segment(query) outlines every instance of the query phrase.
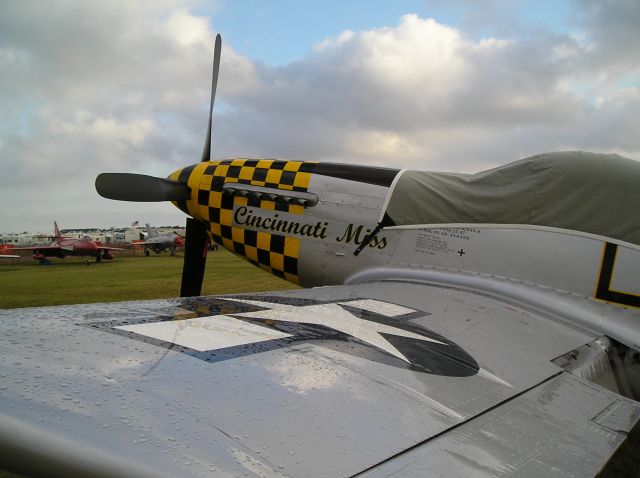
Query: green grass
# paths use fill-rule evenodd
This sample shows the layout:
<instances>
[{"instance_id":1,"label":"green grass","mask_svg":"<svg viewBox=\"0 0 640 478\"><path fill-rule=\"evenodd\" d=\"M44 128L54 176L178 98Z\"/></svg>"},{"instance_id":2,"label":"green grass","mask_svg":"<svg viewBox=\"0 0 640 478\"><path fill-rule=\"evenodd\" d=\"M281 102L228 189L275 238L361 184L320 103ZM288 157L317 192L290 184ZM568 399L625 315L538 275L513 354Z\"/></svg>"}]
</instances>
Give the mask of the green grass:
<instances>
[{"instance_id":1,"label":"green grass","mask_svg":"<svg viewBox=\"0 0 640 478\"><path fill-rule=\"evenodd\" d=\"M68 257L64 259L51 259L51 265L43 266L29 257L22 257L18 263L0 263L0 308L8 308L146 299L179 297L179 291L183 259L182 255L171 256L162 254L147 256L118 255L114 260L97 264L78 257ZM207 295L289 289L296 286L258 268L220 248L217 252L209 252L202 294Z\"/></svg>"}]
</instances>

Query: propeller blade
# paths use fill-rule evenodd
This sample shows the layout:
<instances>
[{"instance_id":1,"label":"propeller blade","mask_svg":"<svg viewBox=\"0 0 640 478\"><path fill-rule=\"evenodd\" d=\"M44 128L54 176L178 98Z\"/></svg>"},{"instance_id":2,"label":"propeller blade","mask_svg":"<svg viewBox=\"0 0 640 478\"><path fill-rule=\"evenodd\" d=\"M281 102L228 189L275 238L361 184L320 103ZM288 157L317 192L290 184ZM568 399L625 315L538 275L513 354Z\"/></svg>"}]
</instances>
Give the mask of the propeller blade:
<instances>
[{"instance_id":1,"label":"propeller blade","mask_svg":"<svg viewBox=\"0 0 640 478\"><path fill-rule=\"evenodd\" d=\"M205 227L202 223L192 218L187 218L186 228L184 258L180 295L182 297L190 297L200 295L203 281L207 254L209 242Z\"/></svg>"},{"instance_id":2,"label":"propeller blade","mask_svg":"<svg viewBox=\"0 0 640 478\"><path fill-rule=\"evenodd\" d=\"M187 200L190 196L190 190L187 185L173 180L145 175L128 173L102 173L97 176L95 183L96 191L103 197L116 200L142 202L174 201Z\"/></svg>"},{"instance_id":3,"label":"propeller blade","mask_svg":"<svg viewBox=\"0 0 640 478\"><path fill-rule=\"evenodd\" d=\"M215 40L212 79L211 96L210 103L210 108L208 120L208 126L201 161L203 162L211 160L211 142L212 120L212 113L214 105L220 64L221 48L221 35L218 33Z\"/></svg>"},{"instance_id":4,"label":"propeller blade","mask_svg":"<svg viewBox=\"0 0 640 478\"><path fill-rule=\"evenodd\" d=\"M180 293L181 297L200 296L203 280L209 243L209 239L204 225L191 218L187 218L184 251L184 258ZM211 144L212 116L219 72L221 51L221 37L218 33L215 40L212 78L211 97L207 131L201 161L205 162L211 160Z\"/></svg>"}]
</instances>

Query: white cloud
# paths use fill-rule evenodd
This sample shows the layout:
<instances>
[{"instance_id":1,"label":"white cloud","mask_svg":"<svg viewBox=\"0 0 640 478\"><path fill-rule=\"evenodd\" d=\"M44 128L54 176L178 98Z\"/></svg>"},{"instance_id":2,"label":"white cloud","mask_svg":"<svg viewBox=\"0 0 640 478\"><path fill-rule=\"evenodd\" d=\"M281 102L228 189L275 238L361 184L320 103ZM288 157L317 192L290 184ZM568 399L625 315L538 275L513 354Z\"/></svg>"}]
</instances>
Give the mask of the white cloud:
<instances>
[{"instance_id":1,"label":"white cloud","mask_svg":"<svg viewBox=\"0 0 640 478\"><path fill-rule=\"evenodd\" d=\"M167 22L167 28L170 33L180 45L184 47L196 44L207 45L211 37L211 32L209 28L208 19L203 17L197 17L184 10L180 10L171 14Z\"/></svg>"},{"instance_id":2,"label":"white cloud","mask_svg":"<svg viewBox=\"0 0 640 478\"><path fill-rule=\"evenodd\" d=\"M454 28L408 14L396 26L356 33L348 31L334 39L326 39L302 60L279 68L262 67L258 73L262 79L262 89L233 99L234 109L220 118L225 150L232 154L241 154L234 145L241 145L251 151L272 156L380 164L396 166L474 171L544 151L566 148L590 149L619 152L639 157L640 140L619 131L637 128L637 95L632 88L619 87L602 74L602 65L589 70L588 65L595 62L592 53L602 47L594 36L586 49L568 34L563 36L542 31L524 38L485 38L475 42ZM629 63L623 74L635 71L637 63ZM617 51L610 51L610 63L616 63Z\"/></svg>"}]
</instances>

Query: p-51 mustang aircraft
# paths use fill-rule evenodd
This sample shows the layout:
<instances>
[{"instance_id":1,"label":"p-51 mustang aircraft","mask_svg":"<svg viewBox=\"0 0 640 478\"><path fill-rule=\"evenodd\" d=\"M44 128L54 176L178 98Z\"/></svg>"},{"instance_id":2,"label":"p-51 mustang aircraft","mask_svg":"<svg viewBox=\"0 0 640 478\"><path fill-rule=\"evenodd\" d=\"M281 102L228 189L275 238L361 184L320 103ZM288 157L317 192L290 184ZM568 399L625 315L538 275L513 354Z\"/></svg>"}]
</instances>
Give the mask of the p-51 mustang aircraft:
<instances>
[{"instance_id":1,"label":"p-51 mustang aircraft","mask_svg":"<svg viewBox=\"0 0 640 478\"><path fill-rule=\"evenodd\" d=\"M33 251L33 259L47 264L49 257L63 258L71 255L76 256L89 257L94 256L97 263L103 260L112 260L113 256L109 251L116 250L124 250L120 248L100 246L88 236L80 238L63 237L56 222L54 220L54 228L55 240L50 245L42 246L36 246L16 248L12 248L12 251Z\"/></svg>"},{"instance_id":2,"label":"p-51 mustang aircraft","mask_svg":"<svg viewBox=\"0 0 640 478\"><path fill-rule=\"evenodd\" d=\"M208 132L202 162L176 171L167 179L125 174L101 174L96 181L97 192L108 198L138 201L171 201L188 215L181 299L4 311L0 315L3 387L0 391L0 451L5 467L25 472L109 476L411 477L420 476L593 476L601 470L638 420L640 388L640 237L634 213L639 205L640 164L619 156L569 152L540 155L476 175L419 172L348 165L264 159L210 160L211 119L220 52L217 38ZM199 297L208 241L214 241L261 268L308 289L217 297Z\"/></svg>"}]
</instances>

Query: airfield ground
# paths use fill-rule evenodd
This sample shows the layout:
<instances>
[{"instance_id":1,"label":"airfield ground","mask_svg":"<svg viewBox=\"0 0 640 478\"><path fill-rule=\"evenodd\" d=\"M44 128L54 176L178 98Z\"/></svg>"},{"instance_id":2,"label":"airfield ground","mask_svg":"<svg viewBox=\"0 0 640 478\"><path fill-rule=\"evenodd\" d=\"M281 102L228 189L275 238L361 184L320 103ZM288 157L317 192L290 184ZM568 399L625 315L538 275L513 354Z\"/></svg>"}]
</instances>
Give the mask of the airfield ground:
<instances>
[{"instance_id":1,"label":"airfield ground","mask_svg":"<svg viewBox=\"0 0 640 478\"><path fill-rule=\"evenodd\" d=\"M0 262L0 308L8 308L119 301L178 297L183 259L180 253L174 257L167 254L146 256L119 255L113 260L97 264L79 257L68 257L64 259L51 259L51 265L41 265L28 255L12 263ZM258 268L222 249L209 253L203 286L203 295L224 294L246 292L290 289L296 286Z\"/></svg>"}]
</instances>

